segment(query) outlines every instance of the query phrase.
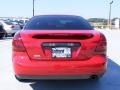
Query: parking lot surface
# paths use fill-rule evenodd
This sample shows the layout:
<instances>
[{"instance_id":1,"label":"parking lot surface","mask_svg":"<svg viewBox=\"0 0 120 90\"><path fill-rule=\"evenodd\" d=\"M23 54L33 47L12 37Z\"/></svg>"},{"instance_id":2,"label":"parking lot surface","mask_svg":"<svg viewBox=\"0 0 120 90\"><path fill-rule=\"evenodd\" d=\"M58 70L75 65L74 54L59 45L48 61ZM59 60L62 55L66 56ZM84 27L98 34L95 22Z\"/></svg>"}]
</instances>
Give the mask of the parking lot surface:
<instances>
[{"instance_id":1,"label":"parking lot surface","mask_svg":"<svg viewBox=\"0 0 120 90\"><path fill-rule=\"evenodd\" d=\"M24 82L20 82L15 79L12 66L12 45L11 47L12 38L6 38L2 40L0 40L0 90L120 90L120 48L119 50L120 44L120 40L119 42L120 36L120 30L99 30L102 32L106 35L108 44L108 48L107 52L108 58L108 67L107 71L103 77L99 80L36 80L38 81L32 80Z\"/></svg>"}]
</instances>

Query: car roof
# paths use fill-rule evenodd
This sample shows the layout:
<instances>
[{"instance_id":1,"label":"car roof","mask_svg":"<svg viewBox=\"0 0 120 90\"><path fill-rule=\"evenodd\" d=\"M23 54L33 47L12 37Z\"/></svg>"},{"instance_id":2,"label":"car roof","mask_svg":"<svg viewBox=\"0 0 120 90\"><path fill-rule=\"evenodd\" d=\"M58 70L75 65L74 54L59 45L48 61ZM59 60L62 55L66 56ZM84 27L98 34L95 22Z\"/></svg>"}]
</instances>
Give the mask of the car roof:
<instances>
[{"instance_id":1,"label":"car roof","mask_svg":"<svg viewBox=\"0 0 120 90\"><path fill-rule=\"evenodd\" d=\"M36 15L38 16L34 16L34 18L45 17L68 17L75 18L79 18L83 19L83 17L75 15Z\"/></svg>"}]
</instances>

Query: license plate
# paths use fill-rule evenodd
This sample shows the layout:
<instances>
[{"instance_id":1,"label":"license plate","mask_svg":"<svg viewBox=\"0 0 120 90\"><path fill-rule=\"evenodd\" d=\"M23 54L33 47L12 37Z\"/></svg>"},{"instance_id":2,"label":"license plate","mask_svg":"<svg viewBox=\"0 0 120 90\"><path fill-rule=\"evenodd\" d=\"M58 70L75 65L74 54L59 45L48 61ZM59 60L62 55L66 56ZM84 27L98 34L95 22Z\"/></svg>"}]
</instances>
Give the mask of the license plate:
<instances>
[{"instance_id":1,"label":"license plate","mask_svg":"<svg viewBox=\"0 0 120 90\"><path fill-rule=\"evenodd\" d=\"M52 57L55 58L67 58L71 57L71 48L67 47L56 47L52 48Z\"/></svg>"}]
</instances>

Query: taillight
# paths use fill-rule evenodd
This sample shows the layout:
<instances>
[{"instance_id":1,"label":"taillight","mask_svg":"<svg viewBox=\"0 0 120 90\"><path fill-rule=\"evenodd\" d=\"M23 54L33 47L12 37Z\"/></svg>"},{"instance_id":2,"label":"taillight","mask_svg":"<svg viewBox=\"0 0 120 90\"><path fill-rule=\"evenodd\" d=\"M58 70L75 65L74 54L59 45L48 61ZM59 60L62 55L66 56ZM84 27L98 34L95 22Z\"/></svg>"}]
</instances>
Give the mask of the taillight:
<instances>
[{"instance_id":1,"label":"taillight","mask_svg":"<svg viewBox=\"0 0 120 90\"><path fill-rule=\"evenodd\" d=\"M106 53L107 46L106 48L107 44L106 39L104 35L101 33L100 34L100 38L99 43L98 43L96 48L95 51L98 52Z\"/></svg>"},{"instance_id":2,"label":"taillight","mask_svg":"<svg viewBox=\"0 0 120 90\"><path fill-rule=\"evenodd\" d=\"M19 32L17 33L16 33L14 37L12 42L13 50L19 52L25 52L26 51L24 46Z\"/></svg>"}]
</instances>

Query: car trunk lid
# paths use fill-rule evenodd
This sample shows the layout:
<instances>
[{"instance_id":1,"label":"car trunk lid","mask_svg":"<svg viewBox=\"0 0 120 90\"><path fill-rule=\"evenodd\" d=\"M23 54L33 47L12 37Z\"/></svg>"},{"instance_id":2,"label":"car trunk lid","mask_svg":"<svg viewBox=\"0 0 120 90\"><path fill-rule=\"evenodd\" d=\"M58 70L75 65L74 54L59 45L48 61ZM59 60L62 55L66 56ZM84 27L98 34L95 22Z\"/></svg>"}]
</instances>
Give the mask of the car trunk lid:
<instances>
[{"instance_id":1,"label":"car trunk lid","mask_svg":"<svg viewBox=\"0 0 120 90\"><path fill-rule=\"evenodd\" d=\"M92 30L55 30L25 30L20 33L21 37L22 40L28 54L31 60L84 60L89 58L93 56L94 54L95 49L98 42L100 38L99 32Z\"/></svg>"}]
</instances>

